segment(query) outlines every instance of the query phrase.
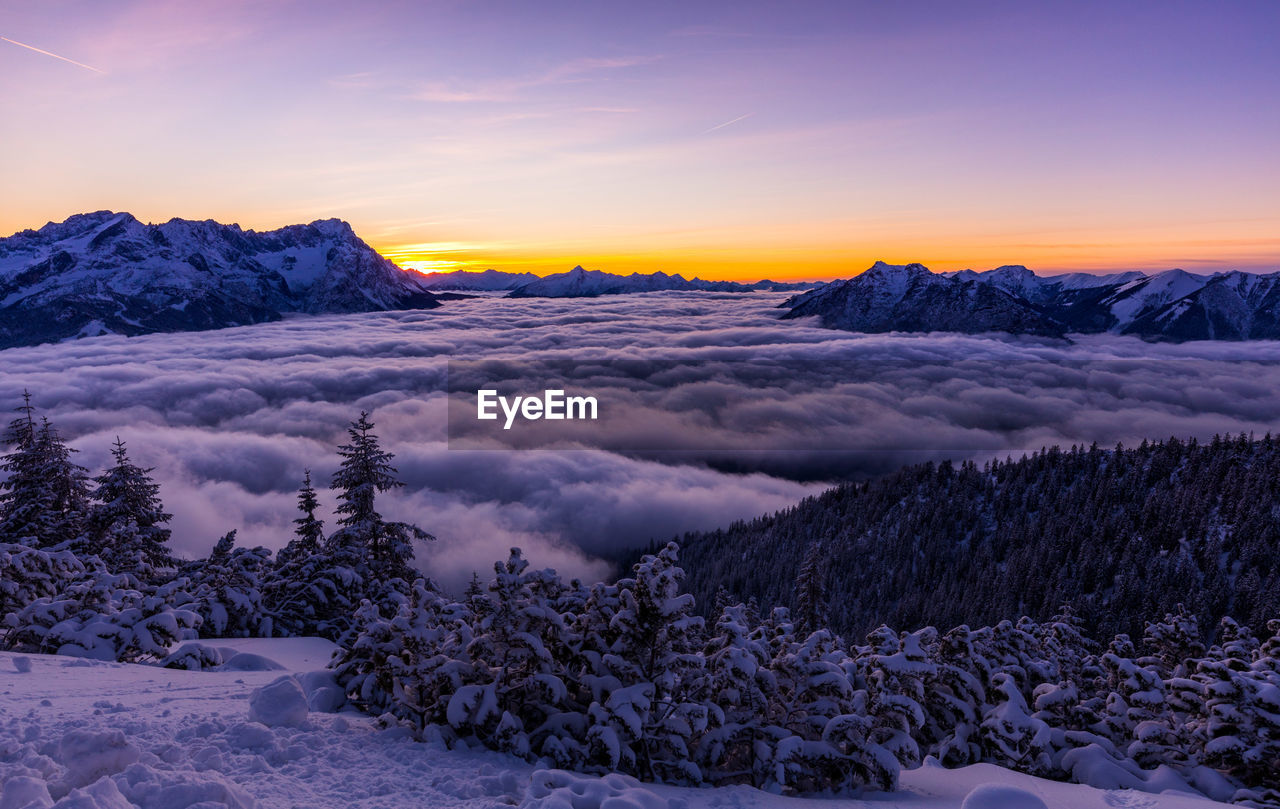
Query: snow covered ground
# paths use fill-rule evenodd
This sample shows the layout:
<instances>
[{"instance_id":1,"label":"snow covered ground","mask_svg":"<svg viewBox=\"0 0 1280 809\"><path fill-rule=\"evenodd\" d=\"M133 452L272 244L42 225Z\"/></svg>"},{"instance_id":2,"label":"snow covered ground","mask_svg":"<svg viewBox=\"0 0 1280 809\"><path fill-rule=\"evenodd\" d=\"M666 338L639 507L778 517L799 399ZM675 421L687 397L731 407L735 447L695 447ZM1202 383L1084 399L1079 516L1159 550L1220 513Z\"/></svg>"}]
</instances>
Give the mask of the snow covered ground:
<instances>
[{"instance_id":1,"label":"snow covered ground","mask_svg":"<svg viewBox=\"0 0 1280 809\"><path fill-rule=\"evenodd\" d=\"M1222 805L1185 794L1151 794L1051 782L983 764L952 771L929 765L902 774L902 791L859 799L784 798L746 787L695 789L643 785L623 776L594 777L544 770L491 751L449 751L434 743L414 741L404 728L383 729L374 719L357 714L320 712L327 699L323 669L333 645L320 639L248 639L204 642L240 655L223 654L229 670L193 672L53 656L0 654L0 809L207 809L368 807L489 807L519 805L531 809L732 809L758 807L950 809L1118 809L1206 809Z\"/></svg>"}]
</instances>

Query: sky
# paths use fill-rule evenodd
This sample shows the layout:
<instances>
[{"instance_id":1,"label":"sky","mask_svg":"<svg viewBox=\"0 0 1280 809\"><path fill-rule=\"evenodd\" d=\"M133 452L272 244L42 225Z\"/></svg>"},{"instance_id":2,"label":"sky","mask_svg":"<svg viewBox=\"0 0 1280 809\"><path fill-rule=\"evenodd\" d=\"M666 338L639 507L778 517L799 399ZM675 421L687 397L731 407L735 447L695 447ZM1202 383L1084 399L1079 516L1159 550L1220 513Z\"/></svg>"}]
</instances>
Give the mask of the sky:
<instances>
[{"instance_id":1,"label":"sky","mask_svg":"<svg viewBox=\"0 0 1280 809\"><path fill-rule=\"evenodd\" d=\"M145 221L210 218L258 229L339 216L383 254L411 268L560 272L576 265L617 272L661 270L711 278L826 278L851 275L876 261L920 261L938 270L1020 263L1042 272L1113 269L1280 270L1280 4L1155 2L1043 4L1014 2L642 3L19 2L0 0L0 229L3 235L93 209L127 210Z\"/></svg>"}]
</instances>

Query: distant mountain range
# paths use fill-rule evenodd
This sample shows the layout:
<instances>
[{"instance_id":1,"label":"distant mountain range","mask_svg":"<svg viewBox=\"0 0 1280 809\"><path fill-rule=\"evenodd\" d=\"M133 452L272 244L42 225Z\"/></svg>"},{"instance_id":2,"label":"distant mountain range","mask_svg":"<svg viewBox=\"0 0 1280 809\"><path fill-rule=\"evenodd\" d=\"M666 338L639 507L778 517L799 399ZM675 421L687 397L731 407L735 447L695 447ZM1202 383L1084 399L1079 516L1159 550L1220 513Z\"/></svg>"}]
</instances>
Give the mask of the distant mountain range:
<instances>
[{"instance_id":1,"label":"distant mountain range","mask_svg":"<svg viewBox=\"0 0 1280 809\"><path fill-rule=\"evenodd\" d=\"M1021 266L1006 266L983 272L933 273L921 264L894 265L878 262L867 271L849 279L834 281L785 301L783 319L817 316L826 327L872 333L900 331L1002 332L1057 337L1072 333L1118 333L1159 340L1223 340L1280 339L1280 273L1260 275L1234 271L1201 276L1176 269L1150 275L1135 271L1102 276L1083 273L1042 277Z\"/></svg>"},{"instance_id":2,"label":"distant mountain range","mask_svg":"<svg viewBox=\"0 0 1280 809\"><path fill-rule=\"evenodd\" d=\"M812 282L779 282L764 280L748 284L729 281L706 281L698 278L686 279L679 274L671 275L661 272L649 274L635 273L624 275L587 270L579 266L570 271L541 277L528 273L505 273L493 270L481 272L458 271L427 276L426 283L430 289L485 291L510 290L510 297L596 297L604 295L640 293L663 291L700 291L723 292L784 291L810 289L816 285Z\"/></svg>"},{"instance_id":3,"label":"distant mountain range","mask_svg":"<svg viewBox=\"0 0 1280 809\"><path fill-rule=\"evenodd\" d=\"M110 333L130 335L167 331L192 331L278 320L286 313L340 313L437 307L439 303L417 273L400 269L359 239L348 224L334 218L261 233L215 222L173 219L161 225L144 224L128 213L102 211L77 216L0 239L0 348Z\"/></svg>"},{"instance_id":4,"label":"distant mountain range","mask_svg":"<svg viewBox=\"0 0 1280 809\"><path fill-rule=\"evenodd\" d=\"M472 271L457 271L428 274L422 279L425 287L434 290L479 291L508 291L540 279L534 273L511 273L488 269L480 272Z\"/></svg>"},{"instance_id":5,"label":"distant mountain range","mask_svg":"<svg viewBox=\"0 0 1280 809\"><path fill-rule=\"evenodd\" d=\"M816 315L826 327L863 332L909 331L1000 332L1056 337L1072 333L1108 332L1171 340L1280 339L1280 272L1264 275L1235 272L1200 275L1174 270L1151 275L1135 272L1106 275L1078 274L1040 277L1021 265L980 272L933 273L921 264L894 265L878 262L861 275L828 283L708 281L663 273L622 275L582 269L540 277L527 273L457 271L426 276L400 268L374 251L344 222L333 218L261 233L215 222L173 219L163 224L144 224L129 214L100 210L0 239L0 348L97 335L203 330L277 320L289 313L336 313L433 308L451 295L440 290L503 292L514 298L569 298L666 291L746 292L808 290L785 301L783 320Z\"/></svg>"}]
</instances>

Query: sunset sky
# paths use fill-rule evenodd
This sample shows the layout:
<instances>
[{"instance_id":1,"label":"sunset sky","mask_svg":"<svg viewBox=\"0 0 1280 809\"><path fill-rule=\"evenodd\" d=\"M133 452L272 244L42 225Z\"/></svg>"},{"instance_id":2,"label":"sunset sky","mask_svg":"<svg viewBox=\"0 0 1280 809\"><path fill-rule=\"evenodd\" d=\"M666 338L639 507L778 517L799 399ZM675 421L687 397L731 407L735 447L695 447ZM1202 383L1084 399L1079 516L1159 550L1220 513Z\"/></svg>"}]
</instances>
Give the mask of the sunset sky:
<instances>
[{"instance_id":1,"label":"sunset sky","mask_svg":"<svg viewBox=\"0 0 1280 809\"><path fill-rule=\"evenodd\" d=\"M1280 2L1094 3L957 2L685 3L4 2L0 29L0 235L97 209L127 210L146 221L205 217L258 229L339 216L388 257L413 268L560 271L577 264L611 271L660 270L718 278L818 278L852 274L878 259L950 269L1020 263L1048 272L1078 269L1280 269Z\"/></svg>"}]
</instances>

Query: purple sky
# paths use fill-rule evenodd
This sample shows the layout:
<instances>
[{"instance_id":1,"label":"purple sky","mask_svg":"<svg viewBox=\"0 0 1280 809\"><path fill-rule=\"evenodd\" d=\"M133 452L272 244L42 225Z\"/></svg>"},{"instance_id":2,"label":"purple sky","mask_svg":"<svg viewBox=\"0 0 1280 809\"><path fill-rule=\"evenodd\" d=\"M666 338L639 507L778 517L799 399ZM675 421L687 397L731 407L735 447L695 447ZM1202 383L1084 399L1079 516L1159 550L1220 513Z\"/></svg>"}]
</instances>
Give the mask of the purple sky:
<instances>
[{"instance_id":1,"label":"purple sky","mask_svg":"<svg viewBox=\"0 0 1280 809\"><path fill-rule=\"evenodd\" d=\"M412 266L558 270L580 263L598 269L679 271L717 277L826 277L859 271L874 260L923 261L936 269L1018 263L1049 271L1082 268L1280 269L1280 5L1274 2L1192 3L420 3L140 3L51 2L10 7L0 21L1 234L102 207L130 211L144 219L213 218L259 228L340 216L387 255Z\"/></svg>"}]
</instances>

